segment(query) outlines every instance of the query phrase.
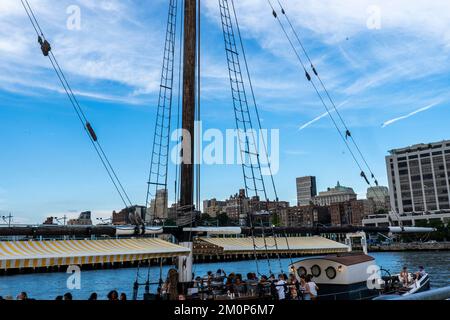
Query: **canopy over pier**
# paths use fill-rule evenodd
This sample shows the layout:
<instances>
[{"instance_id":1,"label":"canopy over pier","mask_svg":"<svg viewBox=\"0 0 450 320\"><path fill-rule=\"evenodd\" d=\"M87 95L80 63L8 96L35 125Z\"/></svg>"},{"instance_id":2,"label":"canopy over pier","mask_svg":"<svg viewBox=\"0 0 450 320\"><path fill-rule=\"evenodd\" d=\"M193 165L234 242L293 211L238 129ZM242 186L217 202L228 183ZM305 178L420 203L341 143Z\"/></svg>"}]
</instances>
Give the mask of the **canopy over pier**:
<instances>
[{"instance_id":1,"label":"canopy over pier","mask_svg":"<svg viewBox=\"0 0 450 320\"><path fill-rule=\"evenodd\" d=\"M85 240L47 241L10 241L0 242L0 270L26 269L30 269L52 267L62 267L72 265L91 265L119 263L125 263L162 258L169 258L190 255L190 249L156 238L142 238L140 239Z\"/></svg>"},{"instance_id":2,"label":"canopy over pier","mask_svg":"<svg viewBox=\"0 0 450 320\"><path fill-rule=\"evenodd\" d=\"M203 247L199 250L194 250L194 254L202 252L203 254L234 255L245 255L257 253L258 254L274 253L283 254L324 254L348 252L349 248L347 245L321 237L316 236L314 237L292 237L288 238L282 237L265 237L267 238L258 237L253 240L252 238L200 238L197 247Z\"/></svg>"}]
</instances>

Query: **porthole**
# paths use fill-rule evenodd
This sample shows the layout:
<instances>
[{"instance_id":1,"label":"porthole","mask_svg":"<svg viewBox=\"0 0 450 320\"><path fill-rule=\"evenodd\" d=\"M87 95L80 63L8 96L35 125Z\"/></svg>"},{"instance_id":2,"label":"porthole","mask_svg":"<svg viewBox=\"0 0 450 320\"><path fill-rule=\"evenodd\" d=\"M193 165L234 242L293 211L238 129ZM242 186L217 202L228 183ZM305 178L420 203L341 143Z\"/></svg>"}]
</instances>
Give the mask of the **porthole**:
<instances>
[{"instance_id":1,"label":"porthole","mask_svg":"<svg viewBox=\"0 0 450 320\"><path fill-rule=\"evenodd\" d=\"M318 277L321 275L321 270L320 266L316 265L315 265L313 266L312 266L311 270L311 274L315 277L317 278Z\"/></svg>"},{"instance_id":2,"label":"porthole","mask_svg":"<svg viewBox=\"0 0 450 320\"><path fill-rule=\"evenodd\" d=\"M328 278L332 280L336 278L337 274L336 270L335 268L330 266L326 270L326 274Z\"/></svg>"},{"instance_id":3,"label":"porthole","mask_svg":"<svg viewBox=\"0 0 450 320\"><path fill-rule=\"evenodd\" d=\"M305 276L307 275L307 271L306 268L302 267L301 267L297 270L299 276L302 277L300 276Z\"/></svg>"}]
</instances>

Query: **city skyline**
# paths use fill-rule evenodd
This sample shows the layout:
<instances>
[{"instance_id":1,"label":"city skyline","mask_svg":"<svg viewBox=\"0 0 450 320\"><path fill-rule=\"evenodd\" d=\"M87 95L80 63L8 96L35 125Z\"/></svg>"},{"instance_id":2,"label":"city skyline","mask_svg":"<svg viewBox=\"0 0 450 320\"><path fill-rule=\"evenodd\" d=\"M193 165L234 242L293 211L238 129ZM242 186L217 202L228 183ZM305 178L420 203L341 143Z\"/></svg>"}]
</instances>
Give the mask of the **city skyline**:
<instances>
[{"instance_id":1,"label":"city skyline","mask_svg":"<svg viewBox=\"0 0 450 320\"><path fill-rule=\"evenodd\" d=\"M435 3L398 1L395 5L381 0L381 28L369 29L367 22L371 15L367 10L372 4L368 1L351 1L338 5L329 2L305 1L301 6L287 0L286 5L332 95L338 102L342 113L382 185L387 185L385 160L388 150L420 143L440 141L449 138L447 120L450 115L448 104L450 28L438 21L449 21L450 4L442 0ZM96 158L53 74L40 52L31 27L18 1L7 0L0 3L0 87L1 111L0 139L3 155L0 159L0 214L12 212L16 222L40 223L45 217L66 214L76 217L80 212L90 210L94 216L104 216L123 207ZM143 2L131 1L126 5L118 1L110 1L108 6L82 1L74 1L81 9L81 30L67 30L69 0L56 3L44 0L35 8L59 59L99 135L111 160L136 204L144 203L157 99L167 5L165 1L151 1L144 13L140 8ZM327 116L306 81L264 1L248 1L237 4L257 99L261 108L263 127L280 130L280 172L275 176L280 200L296 203L295 177L310 175L319 177L317 190L323 190L339 181L354 188L358 195L365 194L367 187ZM205 126L223 131L234 127L225 57L215 1L203 1L203 74L202 107ZM239 165L205 166L202 170L202 199L224 199L242 187L242 172ZM410 8L416 15L405 14L403 8ZM173 185L173 165L169 186Z\"/></svg>"}]
</instances>

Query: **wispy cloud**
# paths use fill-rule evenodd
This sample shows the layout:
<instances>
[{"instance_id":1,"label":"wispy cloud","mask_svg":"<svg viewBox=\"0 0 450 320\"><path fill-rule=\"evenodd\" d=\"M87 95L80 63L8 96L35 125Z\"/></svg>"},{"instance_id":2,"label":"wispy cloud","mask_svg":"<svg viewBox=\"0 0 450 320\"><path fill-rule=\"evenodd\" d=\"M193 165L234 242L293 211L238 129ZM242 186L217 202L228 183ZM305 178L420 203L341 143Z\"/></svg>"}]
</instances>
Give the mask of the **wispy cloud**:
<instances>
[{"instance_id":1,"label":"wispy cloud","mask_svg":"<svg viewBox=\"0 0 450 320\"><path fill-rule=\"evenodd\" d=\"M294 156L300 156L307 155L308 153L304 151L300 150L286 150L283 152L287 155Z\"/></svg>"},{"instance_id":2,"label":"wispy cloud","mask_svg":"<svg viewBox=\"0 0 450 320\"><path fill-rule=\"evenodd\" d=\"M391 125L395 123L409 118L413 116L422 112L424 112L440 104L442 102L438 101L440 102L435 102L426 106L416 110L406 115L395 118L387 121L383 123L382 127L384 128Z\"/></svg>"},{"instance_id":3,"label":"wispy cloud","mask_svg":"<svg viewBox=\"0 0 450 320\"><path fill-rule=\"evenodd\" d=\"M148 5L149 9L145 15L134 5L135 1L122 1L114 0L92 3L92 1L80 0L75 3L80 6L81 11L81 30L68 30L66 26L66 8L74 3L68 1L58 1L43 0L39 1L30 1L44 31L52 44L53 50L73 86L80 92L94 99L111 100L127 103L130 97L154 94L159 88L159 83L163 45L164 33L159 31L160 27L156 19L147 19L153 13L167 11L167 7L160 4ZM1 87L16 84L19 77L22 85L28 85L32 88L35 77L29 77L30 70L38 71L43 75L37 79L44 83L52 83L56 76L52 72L49 63L40 53L33 31L19 0L2 0L0 4L0 55L2 74L15 74L13 78L3 77L0 82ZM106 93L114 91L114 96ZM120 90L113 90L120 86Z\"/></svg>"}]
</instances>

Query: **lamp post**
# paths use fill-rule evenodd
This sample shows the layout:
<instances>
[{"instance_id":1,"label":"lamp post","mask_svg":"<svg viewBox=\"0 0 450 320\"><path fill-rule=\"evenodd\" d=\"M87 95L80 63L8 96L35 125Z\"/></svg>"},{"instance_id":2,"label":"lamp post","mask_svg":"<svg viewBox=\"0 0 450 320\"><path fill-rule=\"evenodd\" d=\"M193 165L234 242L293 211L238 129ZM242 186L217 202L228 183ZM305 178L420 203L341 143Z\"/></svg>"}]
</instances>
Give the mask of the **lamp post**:
<instances>
[{"instance_id":1,"label":"lamp post","mask_svg":"<svg viewBox=\"0 0 450 320\"><path fill-rule=\"evenodd\" d=\"M2 216L2 218L5 222L6 223L8 224L8 227L11 227L11 224L13 216L12 216L10 212L8 216Z\"/></svg>"},{"instance_id":2,"label":"lamp post","mask_svg":"<svg viewBox=\"0 0 450 320\"><path fill-rule=\"evenodd\" d=\"M57 223L61 224L61 221L63 221L62 225L65 226L66 226L67 217L65 214L62 218L54 217L54 219L55 219Z\"/></svg>"}]
</instances>

